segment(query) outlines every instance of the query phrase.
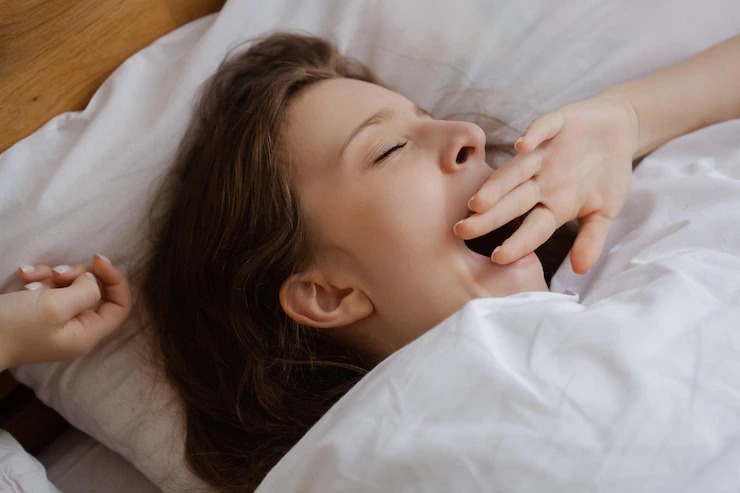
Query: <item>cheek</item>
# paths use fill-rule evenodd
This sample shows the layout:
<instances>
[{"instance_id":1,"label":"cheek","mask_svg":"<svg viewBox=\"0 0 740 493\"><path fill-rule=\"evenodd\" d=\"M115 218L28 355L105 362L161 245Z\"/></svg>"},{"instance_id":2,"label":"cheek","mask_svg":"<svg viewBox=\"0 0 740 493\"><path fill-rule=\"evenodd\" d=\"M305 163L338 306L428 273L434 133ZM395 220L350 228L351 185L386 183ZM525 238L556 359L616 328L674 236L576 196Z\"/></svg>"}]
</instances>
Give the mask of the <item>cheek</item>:
<instances>
[{"instance_id":1,"label":"cheek","mask_svg":"<svg viewBox=\"0 0 740 493\"><path fill-rule=\"evenodd\" d=\"M447 210L447 188L439 173L433 173L434 167L427 163L404 162L400 160L380 169L369 170L361 176L337 176L335 182L312 191L310 205L327 246L339 247L366 279L372 279L372 283L387 282L400 275L417 283L430 273L430 266L439 265L452 236L452 223Z\"/></svg>"},{"instance_id":2,"label":"cheek","mask_svg":"<svg viewBox=\"0 0 740 493\"><path fill-rule=\"evenodd\" d=\"M362 202L357 204L356 217L363 241L378 243L385 249L394 251L409 250L417 253L424 246L428 247L433 242L439 240L439 235L444 231L445 209L444 196L438 186L431 182L422 180L406 181L399 180L374 188L369 187L365 190L367 194Z\"/></svg>"}]
</instances>

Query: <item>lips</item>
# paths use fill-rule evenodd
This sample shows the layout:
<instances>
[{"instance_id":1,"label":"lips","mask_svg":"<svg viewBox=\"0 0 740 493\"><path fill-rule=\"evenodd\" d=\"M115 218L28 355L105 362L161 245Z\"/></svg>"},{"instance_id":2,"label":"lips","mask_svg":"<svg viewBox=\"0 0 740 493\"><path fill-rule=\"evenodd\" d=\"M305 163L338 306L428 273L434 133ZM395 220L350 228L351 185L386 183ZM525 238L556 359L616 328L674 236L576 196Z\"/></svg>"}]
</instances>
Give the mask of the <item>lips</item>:
<instances>
[{"instance_id":1,"label":"lips","mask_svg":"<svg viewBox=\"0 0 740 493\"><path fill-rule=\"evenodd\" d=\"M482 236L465 241L466 246L472 251L486 257L490 257L494 249L499 246L516 231L521 224L521 220L518 218L513 220L501 227Z\"/></svg>"}]
</instances>

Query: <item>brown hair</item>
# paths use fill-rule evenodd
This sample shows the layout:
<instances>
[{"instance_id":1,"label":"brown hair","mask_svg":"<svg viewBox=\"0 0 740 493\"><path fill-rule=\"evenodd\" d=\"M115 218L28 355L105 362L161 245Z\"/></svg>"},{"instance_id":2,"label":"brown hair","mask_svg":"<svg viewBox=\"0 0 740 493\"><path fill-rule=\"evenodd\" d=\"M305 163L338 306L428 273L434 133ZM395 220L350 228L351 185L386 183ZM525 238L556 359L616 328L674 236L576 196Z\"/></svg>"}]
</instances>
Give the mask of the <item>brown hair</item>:
<instances>
[{"instance_id":1,"label":"brown hair","mask_svg":"<svg viewBox=\"0 0 740 493\"><path fill-rule=\"evenodd\" d=\"M342 77L377 82L366 67L339 54L333 46L320 38L289 34L275 34L255 42L248 50L227 59L205 87L166 188L172 196L144 272L143 294L165 370L183 402L186 424L185 454L188 465L196 474L221 491L252 491L275 464L335 402L370 369L374 362L366 355L286 316L279 303L279 289L285 278L309 265L312 258L311 237L292 184L289 163L281 148L281 133L288 105L299 91L318 81ZM503 145L489 144L489 150L505 150Z\"/></svg>"},{"instance_id":2,"label":"brown hair","mask_svg":"<svg viewBox=\"0 0 740 493\"><path fill-rule=\"evenodd\" d=\"M146 267L143 294L167 375L183 400L186 423L185 455L189 468L220 491L254 490L269 470L307 431L372 365L359 352L287 317L281 308L278 294L282 281L311 262L310 236L290 180L290 168L281 149L281 133L288 103L302 89L318 81L343 77L375 82L369 69L339 54L331 44L319 38L288 34L275 34L257 41L247 51L227 59L204 87L195 115L181 147L166 191L174 197L160 226Z\"/></svg>"}]
</instances>

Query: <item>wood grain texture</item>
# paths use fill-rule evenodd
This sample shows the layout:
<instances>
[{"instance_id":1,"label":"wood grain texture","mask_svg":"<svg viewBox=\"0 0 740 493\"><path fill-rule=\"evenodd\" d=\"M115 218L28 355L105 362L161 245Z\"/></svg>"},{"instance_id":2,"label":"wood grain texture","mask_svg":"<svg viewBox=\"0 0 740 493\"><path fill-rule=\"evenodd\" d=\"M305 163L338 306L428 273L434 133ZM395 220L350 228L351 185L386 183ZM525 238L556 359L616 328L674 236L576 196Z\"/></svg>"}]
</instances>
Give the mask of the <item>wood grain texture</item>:
<instances>
[{"instance_id":1,"label":"wood grain texture","mask_svg":"<svg viewBox=\"0 0 740 493\"><path fill-rule=\"evenodd\" d=\"M124 61L132 55L166 33L194 19L220 9L225 0L0 0L0 152L38 128L51 118L63 112L83 109L101 83Z\"/></svg>"}]
</instances>

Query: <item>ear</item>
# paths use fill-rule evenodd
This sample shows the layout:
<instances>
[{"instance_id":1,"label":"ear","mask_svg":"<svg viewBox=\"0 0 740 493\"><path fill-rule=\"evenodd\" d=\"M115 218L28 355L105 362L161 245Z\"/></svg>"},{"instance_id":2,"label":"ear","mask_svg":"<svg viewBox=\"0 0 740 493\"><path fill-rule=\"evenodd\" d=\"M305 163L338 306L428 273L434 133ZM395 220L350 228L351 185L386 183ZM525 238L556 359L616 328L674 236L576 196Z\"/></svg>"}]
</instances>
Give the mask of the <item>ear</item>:
<instances>
[{"instance_id":1,"label":"ear","mask_svg":"<svg viewBox=\"0 0 740 493\"><path fill-rule=\"evenodd\" d=\"M320 271L315 270L307 272L294 274L284 281L280 290L280 301L282 308L289 317L299 323L318 328L333 328L346 326L365 318L375 311L371 301L362 291L355 287L340 288L329 283Z\"/></svg>"}]
</instances>

